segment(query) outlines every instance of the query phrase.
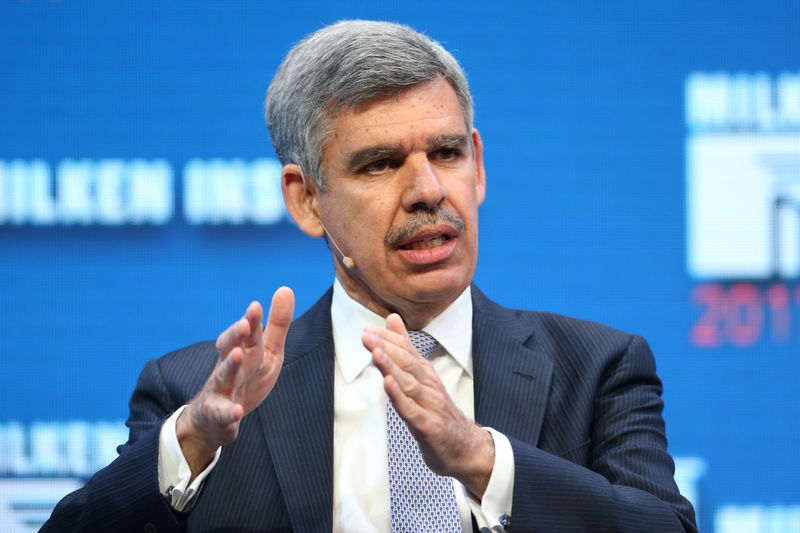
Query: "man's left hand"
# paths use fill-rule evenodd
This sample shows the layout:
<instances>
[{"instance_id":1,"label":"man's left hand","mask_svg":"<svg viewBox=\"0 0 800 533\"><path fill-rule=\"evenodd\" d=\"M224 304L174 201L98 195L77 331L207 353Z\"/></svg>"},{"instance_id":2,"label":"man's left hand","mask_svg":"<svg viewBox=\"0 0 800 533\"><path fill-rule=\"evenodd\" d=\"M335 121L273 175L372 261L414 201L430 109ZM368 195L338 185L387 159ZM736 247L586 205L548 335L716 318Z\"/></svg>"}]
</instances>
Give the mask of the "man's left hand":
<instances>
[{"instance_id":1,"label":"man's left hand","mask_svg":"<svg viewBox=\"0 0 800 533\"><path fill-rule=\"evenodd\" d=\"M373 361L384 377L384 387L398 414L403 418L420 447L425 462L432 471L440 475L454 477L462 483L475 498L481 499L488 483L494 463L494 443L491 434L465 417L449 396L431 363L422 357L413 346L401 317L395 313L387 316L385 329L372 326L366 326L362 338L363 345L371 351Z\"/></svg>"}]
</instances>

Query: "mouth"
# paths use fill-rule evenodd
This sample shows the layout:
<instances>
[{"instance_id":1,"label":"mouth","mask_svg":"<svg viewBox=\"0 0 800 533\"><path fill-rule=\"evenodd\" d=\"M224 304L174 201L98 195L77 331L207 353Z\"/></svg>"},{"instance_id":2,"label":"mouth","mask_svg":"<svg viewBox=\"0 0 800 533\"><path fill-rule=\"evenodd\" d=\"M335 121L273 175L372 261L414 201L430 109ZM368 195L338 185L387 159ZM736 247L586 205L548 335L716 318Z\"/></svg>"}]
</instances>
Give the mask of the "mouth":
<instances>
[{"instance_id":1,"label":"mouth","mask_svg":"<svg viewBox=\"0 0 800 533\"><path fill-rule=\"evenodd\" d=\"M427 250L444 244L457 236L459 232L453 227L446 224L441 224L432 228L421 229L408 238L397 244L396 247L403 250Z\"/></svg>"},{"instance_id":2,"label":"mouth","mask_svg":"<svg viewBox=\"0 0 800 533\"><path fill-rule=\"evenodd\" d=\"M466 225L461 216L453 209L447 206L439 206L434 209L420 209L412 213L408 220L399 225L391 227L385 237L385 242L388 248L403 251L424 251L444 245L458 237L465 229Z\"/></svg>"},{"instance_id":3,"label":"mouth","mask_svg":"<svg viewBox=\"0 0 800 533\"><path fill-rule=\"evenodd\" d=\"M438 264L446 260L455 252L459 234L457 230L451 226L445 225L435 228L431 228L417 232L411 237L397 244L395 248L407 262L421 266Z\"/></svg>"},{"instance_id":4,"label":"mouth","mask_svg":"<svg viewBox=\"0 0 800 533\"><path fill-rule=\"evenodd\" d=\"M404 243L399 246L400 249L405 250L426 250L440 246L449 241L454 237L446 234L440 234L434 236L422 238Z\"/></svg>"}]
</instances>

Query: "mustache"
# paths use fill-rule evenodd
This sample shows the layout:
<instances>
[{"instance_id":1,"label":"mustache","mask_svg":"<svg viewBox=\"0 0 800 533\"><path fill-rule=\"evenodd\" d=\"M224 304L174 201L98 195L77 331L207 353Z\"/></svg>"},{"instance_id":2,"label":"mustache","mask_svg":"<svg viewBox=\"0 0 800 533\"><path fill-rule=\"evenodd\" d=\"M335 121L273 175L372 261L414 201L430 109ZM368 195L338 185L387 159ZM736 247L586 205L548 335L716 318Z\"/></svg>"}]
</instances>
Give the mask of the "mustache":
<instances>
[{"instance_id":1,"label":"mustache","mask_svg":"<svg viewBox=\"0 0 800 533\"><path fill-rule=\"evenodd\" d=\"M393 248L406 241L423 228L427 226L432 226L442 223L453 226L459 234L465 230L466 225L463 219L456 211L449 207L445 206L438 206L431 209L425 208L421 208L411 214L410 218L400 226L392 226L387 233L385 238L385 242L388 247Z\"/></svg>"}]
</instances>

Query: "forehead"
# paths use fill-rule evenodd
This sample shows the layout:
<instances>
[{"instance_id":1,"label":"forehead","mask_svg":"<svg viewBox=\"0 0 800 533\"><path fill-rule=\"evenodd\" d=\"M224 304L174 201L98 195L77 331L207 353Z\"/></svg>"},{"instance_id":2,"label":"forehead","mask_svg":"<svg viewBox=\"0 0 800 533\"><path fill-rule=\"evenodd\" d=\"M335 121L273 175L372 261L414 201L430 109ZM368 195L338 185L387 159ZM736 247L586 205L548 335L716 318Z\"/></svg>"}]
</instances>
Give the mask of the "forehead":
<instances>
[{"instance_id":1,"label":"forehead","mask_svg":"<svg viewBox=\"0 0 800 533\"><path fill-rule=\"evenodd\" d=\"M388 141L404 143L418 140L429 141L431 137L444 135L467 134L467 129L460 104L455 92L449 83L441 78L433 81L414 86L398 93L357 106L340 110L332 118L332 132L329 136L326 145L337 145L343 149L372 142L377 143Z\"/></svg>"}]
</instances>

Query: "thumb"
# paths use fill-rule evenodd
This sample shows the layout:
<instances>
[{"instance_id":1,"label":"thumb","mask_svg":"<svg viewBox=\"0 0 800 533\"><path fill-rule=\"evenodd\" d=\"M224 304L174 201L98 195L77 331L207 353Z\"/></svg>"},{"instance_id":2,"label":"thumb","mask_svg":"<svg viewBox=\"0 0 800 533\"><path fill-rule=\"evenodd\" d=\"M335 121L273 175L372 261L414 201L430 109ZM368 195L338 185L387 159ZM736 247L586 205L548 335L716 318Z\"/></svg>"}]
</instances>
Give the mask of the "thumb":
<instances>
[{"instance_id":1,"label":"thumb","mask_svg":"<svg viewBox=\"0 0 800 533\"><path fill-rule=\"evenodd\" d=\"M273 353L283 353L285 342L289 327L293 318L295 299L293 291L287 287L280 287L273 295L268 315L264 336L264 344L267 351Z\"/></svg>"},{"instance_id":2,"label":"thumb","mask_svg":"<svg viewBox=\"0 0 800 533\"><path fill-rule=\"evenodd\" d=\"M402 318L396 313L392 313L387 316L385 324L387 330L400 334L408 339L408 333L405 325Z\"/></svg>"}]
</instances>

